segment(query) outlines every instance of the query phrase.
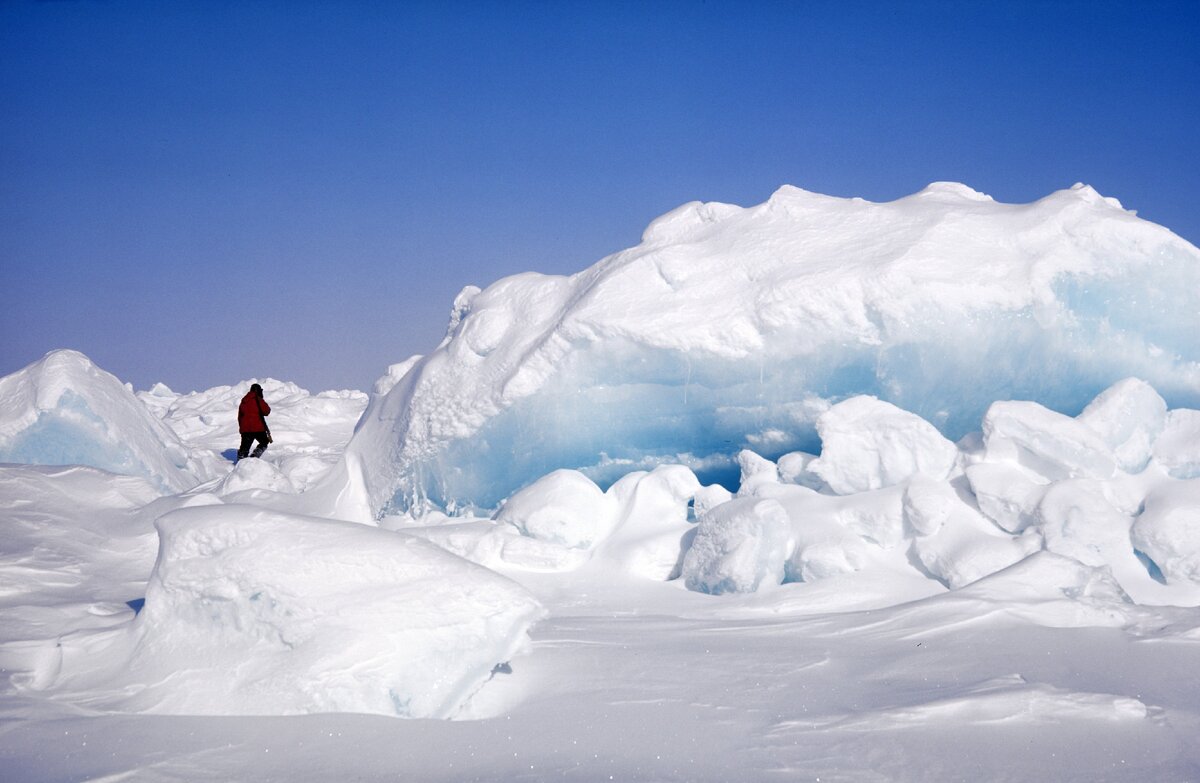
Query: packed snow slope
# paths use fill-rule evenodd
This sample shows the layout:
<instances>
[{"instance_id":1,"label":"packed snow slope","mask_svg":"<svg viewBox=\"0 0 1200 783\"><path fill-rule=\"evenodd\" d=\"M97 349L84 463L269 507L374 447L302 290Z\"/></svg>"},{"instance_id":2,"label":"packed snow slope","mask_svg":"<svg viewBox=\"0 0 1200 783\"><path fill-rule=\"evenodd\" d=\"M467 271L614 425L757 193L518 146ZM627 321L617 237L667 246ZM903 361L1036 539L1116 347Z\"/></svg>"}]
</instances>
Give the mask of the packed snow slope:
<instances>
[{"instance_id":1,"label":"packed snow slope","mask_svg":"<svg viewBox=\"0 0 1200 783\"><path fill-rule=\"evenodd\" d=\"M459 294L443 344L381 385L347 449L347 459L360 466L375 515L407 510L493 508L516 489L557 468L575 468L604 487L631 470L676 462L692 468L703 482L737 486L736 456L744 448L772 459L796 450L817 451L816 421L833 404L856 394L868 394L922 417L953 441L974 429L993 400L1028 400L1073 416L1101 390L1130 375L1151 383L1171 407L1198 407L1200 398L1200 251L1166 229L1143 220L1083 184L1025 205L1001 204L961 184L939 183L890 204L829 197L786 186L755 208L691 202L651 223L640 244L569 277L525 273Z\"/></svg>"}]
</instances>

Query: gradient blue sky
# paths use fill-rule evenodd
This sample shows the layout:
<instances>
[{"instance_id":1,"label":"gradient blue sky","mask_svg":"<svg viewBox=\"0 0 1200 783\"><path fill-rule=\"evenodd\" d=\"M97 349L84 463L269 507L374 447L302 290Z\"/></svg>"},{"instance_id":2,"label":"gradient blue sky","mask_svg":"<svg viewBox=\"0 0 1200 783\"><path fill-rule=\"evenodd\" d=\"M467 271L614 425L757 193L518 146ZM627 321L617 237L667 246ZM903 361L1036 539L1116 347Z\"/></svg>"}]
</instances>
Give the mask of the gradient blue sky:
<instances>
[{"instance_id":1,"label":"gradient blue sky","mask_svg":"<svg viewBox=\"0 0 1200 783\"><path fill-rule=\"evenodd\" d=\"M691 199L758 204L784 183L835 195L890 201L938 180L962 181L1005 202L1028 202L1082 180L1195 243L1200 241L1200 5L1194 2L514 2L99 2L0 2L0 375L14 371L56 347L74 347L140 389L160 379L180 392L270 375L311 388L367 388L390 364L437 345L457 290L521 271L571 273L636 242L650 219Z\"/></svg>"}]
</instances>

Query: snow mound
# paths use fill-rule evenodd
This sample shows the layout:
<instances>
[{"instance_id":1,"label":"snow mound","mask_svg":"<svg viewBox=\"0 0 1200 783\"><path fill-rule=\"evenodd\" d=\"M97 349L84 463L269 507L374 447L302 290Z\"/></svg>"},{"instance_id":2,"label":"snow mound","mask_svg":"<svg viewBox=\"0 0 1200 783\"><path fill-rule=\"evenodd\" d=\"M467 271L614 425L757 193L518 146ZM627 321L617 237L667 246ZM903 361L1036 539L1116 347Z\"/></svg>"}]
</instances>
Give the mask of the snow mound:
<instances>
[{"instance_id":1,"label":"snow mound","mask_svg":"<svg viewBox=\"0 0 1200 783\"><path fill-rule=\"evenodd\" d=\"M690 203L653 222L640 243L569 277L522 273L480 289L468 286L456 300L447 337L433 352L389 375L390 391L371 405L348 448L366 468L365 483L375 515L431 506L447 509L491 509L514 491L554 468L576 468L602 486L616 479L614 465L687 464L705 484L737 485L736 453L747 447L773 460L788 452L816 451L818 419L831 403L868 394L926 420L952 441L973 430L994 400L1026 400L1073 415L1104 388L1133 375L1151 383L1172 407L1200 404L1200 251L1162 227L1144 221L1087 187L1063 190L1027 205L1000 204L962 185L938 183L913 196L883 204L836 198L784 186L761 206ZM1140 423L1127 433L1112 421L1107 402L1069 430L1055 433L1050 451L1022 440L1022 418L993 416L996 443L1029 450L1063 474L1103 478L1109 466L1137 467L1153 427L1153 402L1136 396L1113 406L1134 405ZM1123 440L1116 453L1094 463L1097 443L1106 454L1113 438Z\"/></svg>"},{"instance_id":2,"label":"snow mound","mask_svg":"<svg viewBox=\"0 0 1200 783\"><path fill-rule=\"evenodd\" d=\"M77 351L57 350L17 372L0 379L0 462L45 465L84 465L119 474L147 477L165 492L179 492L192 486L208 474L202 465L190 458L187 449L171 430L156 419L125 385Z\"/></svg>"},{"instance_id":3,"label":"snow mound","mask_svg":"<svg viewBox=\"0 0 1200 783\"><path fill-rule=\"evenodd\" d=\"M120 642L126 652L92 650L78 661L65 661L58 687L87 691L111 709L172 714L234 715L360 712L412 717L451 718L490 677L494 668L525 649L528 627L544 615L542 607L520 585L415 538L367 526L286 515L240 504L175 510L159 519L160 549L141 612Z\"/></svg>"},{"instance_id":4,"label":"snow mound","mask_svg":"<svg viewBox=\"0 0 1200 783\"><path fill-rule=\"evenodd\" d=\"M617 509L615 501L590 480L577 471L559 470L542 477L507 500L495 518L499 522L511 525L524 535L570 548L587 549L606 536L614 524Z\"/></svg>"}]
</instances>

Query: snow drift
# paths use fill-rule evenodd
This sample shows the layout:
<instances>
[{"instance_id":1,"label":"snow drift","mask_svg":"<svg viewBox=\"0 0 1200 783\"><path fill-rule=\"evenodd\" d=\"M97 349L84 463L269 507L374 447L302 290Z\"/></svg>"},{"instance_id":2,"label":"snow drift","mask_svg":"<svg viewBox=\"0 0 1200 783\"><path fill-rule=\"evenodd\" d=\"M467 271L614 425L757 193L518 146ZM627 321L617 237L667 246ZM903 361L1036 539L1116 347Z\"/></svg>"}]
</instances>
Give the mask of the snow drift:
<instances>
[{"instance_id":1,"label":"snow drift","mask_svg":"<svg viewBox=\"0 0 1200 783\"><path fill-rule=\"evenodd\" d=\"M0 462L47 465L85 465L124 475L137 475L151 479L162 491L177 492L193 486L210 472L210 467L191 457L181 440L139 401L130 389L79 352L59 349L17 372L0 379Z\"/></svg>"},{"instance_id":2,"label":"snow drift","mask_svg":"<svg viewBox=\"0 0 1200 783\"><path fill-rule=\"evenodd\" d=\"M156 521L161 544L141 613L132 624L109 635L64 641L60 646L61 661L41 685L107 709L175 714L289 714L334 711L376 713L406 717L451 717L492 674L494 668L525 649L528 627L545 614L538 602L516 583L414 538L361 525L300 517L237 504L203 506L172 511Z\"/></svg>"},{"instance_id":3,"label":"snow drift","mask_svg":"<svg viewBox=\"0 0 1200 783\"><path fill-rule=\"evenodd\" d=\"M747 447L769 458L817 448L817 418L833 403L856 394L869 394L922 418L952 441L973 430L994 400L1029 400L1063 414L1077 414L1099 391L1130 375L1151 383L1172 407L1200 404L1200 251L1162 227L1144 221L1082 184L1026 205L1001 204L960 184L937 183L910 197L882 204L823 196L786 186L756 208L692 202L652 222L640 243L568 278L526 273L501 280L483 290L468 286L456 300L446 338L436 350L389 375L386 394L368 408L347 451L359 458L374 511L493 508L514 490L557 468L575 468L604 487L625 473L667 462L686 464L706 483L736 484L738 451ZM1145 457L1141 444L1158 423L1139 433L1098 432L1093 440L1120 438L1127 446L1109 458L1128 467ZM1014 444L1022 438L1004 411L990 422ZM1195 464L1180 446L1173 471L1186 476ZM921 458L942 459L944 444ZM909 434L933 442L930 432Z\"/></svg>"}]
</instances>

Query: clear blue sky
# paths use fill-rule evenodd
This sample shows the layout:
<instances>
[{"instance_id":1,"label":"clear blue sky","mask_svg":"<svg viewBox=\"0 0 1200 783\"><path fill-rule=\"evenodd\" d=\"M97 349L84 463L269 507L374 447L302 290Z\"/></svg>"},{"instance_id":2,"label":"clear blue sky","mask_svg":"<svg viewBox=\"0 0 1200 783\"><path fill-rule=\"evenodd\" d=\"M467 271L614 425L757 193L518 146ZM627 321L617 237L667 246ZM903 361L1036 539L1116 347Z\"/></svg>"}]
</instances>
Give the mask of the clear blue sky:
<instances>
[{"instance_id":1,"label":"clear blue sky","mask_svg":"<svg viewBox=\"0 0 1200 783\"><path fill-rule=\"evenodd\" d=\"M636 242L651 218L692 199L758 204L784 183L835 195L891 201L937 180L961 181L1002 201L1028 202L1082 180L1197 244L1200 232L1200 2L1009 2L345 2L0 2L0 374L11 373L55 347L74 347L140 389L160 379L180 392L270 375L311 388L366 388L392 363L436 346L458 289L526 270L569 274Z\"/></svg>"}]
</instances>

